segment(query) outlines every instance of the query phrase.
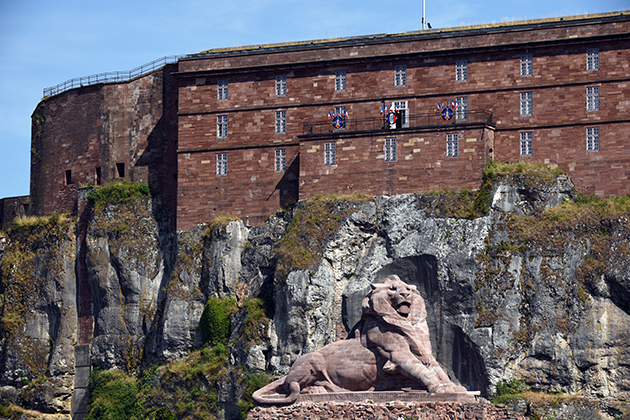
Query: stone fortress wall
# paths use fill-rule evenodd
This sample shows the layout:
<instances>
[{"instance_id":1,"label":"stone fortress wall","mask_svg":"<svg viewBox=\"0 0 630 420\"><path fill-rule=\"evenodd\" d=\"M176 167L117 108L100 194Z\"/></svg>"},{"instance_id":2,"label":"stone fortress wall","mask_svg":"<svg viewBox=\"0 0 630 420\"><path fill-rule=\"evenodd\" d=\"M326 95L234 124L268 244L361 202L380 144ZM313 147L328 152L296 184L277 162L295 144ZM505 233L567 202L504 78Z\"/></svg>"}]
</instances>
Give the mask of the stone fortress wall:
<instances>
[{"instance_id":1,"label":"stone fortress wall","mask_svg":"<svg viewBox=\"0 0 630 420\"><path fill-rule=\"evenodd\" d=\"M176 230L187 230L220 214L231 213L254 225L289 202L330 193L394 194L435 189L478 189L486 162L490 160L527 162L562 167L581 192L605 197L629 193L630 151L626 142L630 134L630 18L623 12L404 33L213 50L180 58L178 62L125 82L80 87L43 99L33 114L31 196L33 214L49 214L56 211L76 211L77 189L88 181L99 185L116 178L148 182L171 211ZM405 123L396 129L383 128L382 106L393 103L405 108ZM456 100L466 104L451 121L442 120L436 105ZM345 128L335 130L326 116L338 106L348 111ZM334 162L326 161L326 148L335 145ZM387 145L395 144L394 158L386 152ZM220 174L217 161L228 162Z\"/></svg>"}]
</instances>

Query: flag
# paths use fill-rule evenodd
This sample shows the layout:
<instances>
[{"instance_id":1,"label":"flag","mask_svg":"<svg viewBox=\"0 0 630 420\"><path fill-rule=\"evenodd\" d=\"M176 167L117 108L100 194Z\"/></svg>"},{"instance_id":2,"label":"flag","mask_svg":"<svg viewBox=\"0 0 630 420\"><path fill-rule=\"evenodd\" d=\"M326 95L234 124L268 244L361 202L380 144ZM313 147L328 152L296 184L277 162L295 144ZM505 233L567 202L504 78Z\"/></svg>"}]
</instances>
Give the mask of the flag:
<instances>
[{"instance_id":1,"label":"flag","mask_svg":"<svg viewBox=\"0 0 630 420\"><path fill-rule=\"evenodd\" d=\"M332 116L330 110L328 113L328 119L330 120Z\"/></svg>"}]
</instances>

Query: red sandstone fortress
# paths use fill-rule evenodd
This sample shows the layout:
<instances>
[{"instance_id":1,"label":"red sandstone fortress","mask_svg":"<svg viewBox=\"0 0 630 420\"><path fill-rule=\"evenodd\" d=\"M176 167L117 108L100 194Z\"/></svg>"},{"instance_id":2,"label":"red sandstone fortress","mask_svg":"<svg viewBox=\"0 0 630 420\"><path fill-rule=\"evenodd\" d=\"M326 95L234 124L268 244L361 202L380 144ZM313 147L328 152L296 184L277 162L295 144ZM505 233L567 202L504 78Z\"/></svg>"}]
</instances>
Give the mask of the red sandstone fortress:
<instances>
[{"instance_id":1,"label":"red sandstone fortress","mask_svg":"<svg viewBox=\"0 0 630 420\"><path fill-rule=\"evenodd\" d=\"M476 189L480 185L484 164L489 160L530 162L562 167L581 192L605 197L630 193L630 19L625 12L381 35L212 50L183 57L126 81L101 82L77 87L44 98L32 115L31 214L77 211L78 188L88 181L100 186L115 178L147 182L172 212L176 230L187 230L220 214L231 213L251 224L259 223L285 203L329 193L393 194L438 189Z\"/></svg>"}]
</instances>

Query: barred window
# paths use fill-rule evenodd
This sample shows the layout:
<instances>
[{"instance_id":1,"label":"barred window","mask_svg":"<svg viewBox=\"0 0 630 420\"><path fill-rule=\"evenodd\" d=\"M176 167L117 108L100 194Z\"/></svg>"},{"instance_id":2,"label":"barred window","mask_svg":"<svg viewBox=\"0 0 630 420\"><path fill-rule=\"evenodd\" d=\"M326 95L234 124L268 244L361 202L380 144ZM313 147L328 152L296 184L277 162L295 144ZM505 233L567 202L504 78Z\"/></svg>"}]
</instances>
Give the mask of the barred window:
<instances>
[{"instance_id":1,"label":"barred window","mask_svg":"<svg viewBox=\"0 0 630 420\"><path fill-rule=\"evenodd\" d=\"M324 152L325 153L324 158L324 163L327 167L328 166L336 165L336 142L327 142L323 145L325 145Z\"/></svg>"},{"instance_id":2,"label":"barred window","mask_svg":"<svg viewBox=\"0 0 630 420\"><path fill-rule=\"evenodd\" d=\"M464 96L462 97L457 97L456 100L457 104L457 108L455 114L457 122L458 121L465 121L467 120L468 112L468 97Z\"/></svg>"},{"instance_id":3,"label":"barred window","mask_svg":"<svg viewBox=\"0 0 630 420\"><path fill-rule=\"evenodd\" d=\"M599 51L598 47L593 49L587 49L586 70L589 71L594 71L599 70Z\"/></svg>"},{"instance_id":4,"label":"barred window","mask_svg":"<svg viewBox=\"0 0 630 420\"><path fill-rule=\"evenodd\" d=\"M521 92L520 95L520 116L531 116L533 113L533 92Z\"/></svg>"},{"instance_id":5,"label":"barred window","mask_svg":"<svg viewBox=\"0 0 630 420\"><path fill-rule=\"evenodd\" d=\"M587 127L586 130L586 145L587 151L599 151L599 127Z\"/></svg>"},{"instance_id":6,"label":"barred window","mask_svg":"<svg viewBox=\"0 0 630 420\"><path fill-rule=\"evenodd\" d=\"M456 81L467 81L468 79L468 71L467 64L468 64L467 60L457 60L456 63Z\"/></svg>"},{"instance_id":7,"label":"barred window","mask_svg":"<svg viewBox=\"0 0 630 420\"><path fill-rule=\"evenodd\" d=\"M286 133L286 111L282 110L283 111L276 111L275 114L275 133L280 134Z\"/></svg>"},{"instance_id":8,"label":"barred window","mask_svg":"<svg viewBox=\"0 0 630 420\"><path fill-rule=\"evenodd\" d=\"M286 170L286 149L275 149L275 172L285 172Z\"/></svg>"},{"instance_id":9,"label":"barred window","mask_svg":"<svg viewBox=\"0 0 630 420\"><path fill-rule=\"evenodd\" d=\"M525 55L521 55L521 66L520 64L521 73L520 71L521 76L532 76L533 72L533 57L530 53Z\"/></svg>"},{"instance_id":10,"label":"barred window","mask_svg":"<svg viewBox=\"0 0 630 420\"><path fill-rule=\"evenodd\" d=\"M449 157L458 157L458 133L450 133L452 134L447 134L447 145L446 156Z\"/></svg>"},{"instance_id":11,"label":"barred window","mask_svg":"<svg viewBox=\"0 0 630 420\"><path fill-rule=\"evenodd\" d=\"M276 81L275 88L276 96L285 96L287 93L287 76L285 75L279 75L281 76L276 76Z\"/></svg>"},{"instance_id":12,"label":"barred window","mask_svg":"<svg viewBox=\"0 0 630 420\"><path fill-rule=\"evenodd\" d=\"M216 156L216 174L219 176L227 176L228 172L228 154L226 153L218 153Z\"/></svg>"},{"instance_id":13,"label":"barred window","mask_svg":"<svg viewBox=\"0 0 630 420\"><path fill-rule=\"evenodd\" d=\"M344 70L340 70L335 72L335 91L345 91L346 89L346 71Z\"/></svg>"},{"instance_id":14,"label":"barred window","mask_svg":"<svg viewBox=\"0 0 630 420\"><path fill-rule=\"evenodd\" d=\"M395 86L406 86L406 72L407 68L406 65L401 65L399 66L395 66Z\"/></svg>"},{"instance_id":15,"label":"barred window","mask_svg":"<svg viewBox=\"0 0 630 420\"><path fill-rule=\"evenodd\" d=\"M586 88L586 111L594 111L599 110L599 86L591 86Z\"/></svg>"},{"instance_id":16,"label":"barred window","mask_svg":"<svg viewBox=\"0 0 630 420\"><path fill-rule=\"evenodd\" d=\"M533 151L533 132L520 132L520 156L531 156Z\"/></svg>"},{"instance_id":17,"label":"barred window","mask_svg":"<svg viewBox=\"0 0 630 420\"><path fill-rule=\"evenodd\" d=\"M393 162L397 160L397 147L396 138L391 137L393 138L386 138L385 141L384 149L385 155L385 161L388 162Z\"/></svg>"},{"instance_id":18,"label":"barred window","mask_svg":"<svg viewBox=\"0 0 630 420\"><path fill-rule=\"evenodd\" d=\"M217 137L220 138L227 138L228 134L228 116L226 115L221 115L217 116Z\"/></svg>"},{"instance_id":19,"label":"barred window","mask_svg":"<svg viewBox=\"0 0 630 420\"><path fill-rule=\"evenodd\" d=\"M219 82L218 80L217 93L217 99L220 101L228 100L228 81L226 80L220 80Z\"/></svg>"}]
</instances>

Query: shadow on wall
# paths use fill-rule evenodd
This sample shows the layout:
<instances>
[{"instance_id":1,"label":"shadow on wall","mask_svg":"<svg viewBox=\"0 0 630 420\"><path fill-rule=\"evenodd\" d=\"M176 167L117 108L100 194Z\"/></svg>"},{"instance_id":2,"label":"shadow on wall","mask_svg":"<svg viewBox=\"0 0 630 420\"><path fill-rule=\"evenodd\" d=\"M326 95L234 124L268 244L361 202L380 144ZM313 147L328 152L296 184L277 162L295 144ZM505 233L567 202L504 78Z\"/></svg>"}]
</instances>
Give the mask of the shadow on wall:
<instances>
[{"instance_id":1,"label":"shadow on wall","mask_svg":"<svg viewBox=\"0 0 630 420\"><path fill-rule=\"evenodd\" d=\"M294 159L286 170L283 176L274 189L279 191L279 203L281 208L286 208L298 202L299 197L299 153Z\"/></svg>"},{"instance_id":2,"label":"shadow on wall","mask_svg":"<svg viewBox=\"0 0 630 420\"><path fill-rule=\"evenodd\" d=\"M378 281L387 276L394 274L410 285L415 285L425 301L432 348L438 361L452 379L456 378L461 384L471 390L486 391L488 384L486 371L483 360L474 343L456 322L459 314L470 314L474 311L472 296L469 292L464 293L457 290L458 285L454 285L455 290L441 290L437 272L438 266L437 257L430 255L421 255L399 259L379 270L374 277L374 281ZM351 331L359 322L361 318L361 305L363 298L370 290L367 288L344 294L343 307L343 321L347 331ZM470 295L471 299L451 298L458 295L463 296Z\"/></svg>"}]
</instances>

